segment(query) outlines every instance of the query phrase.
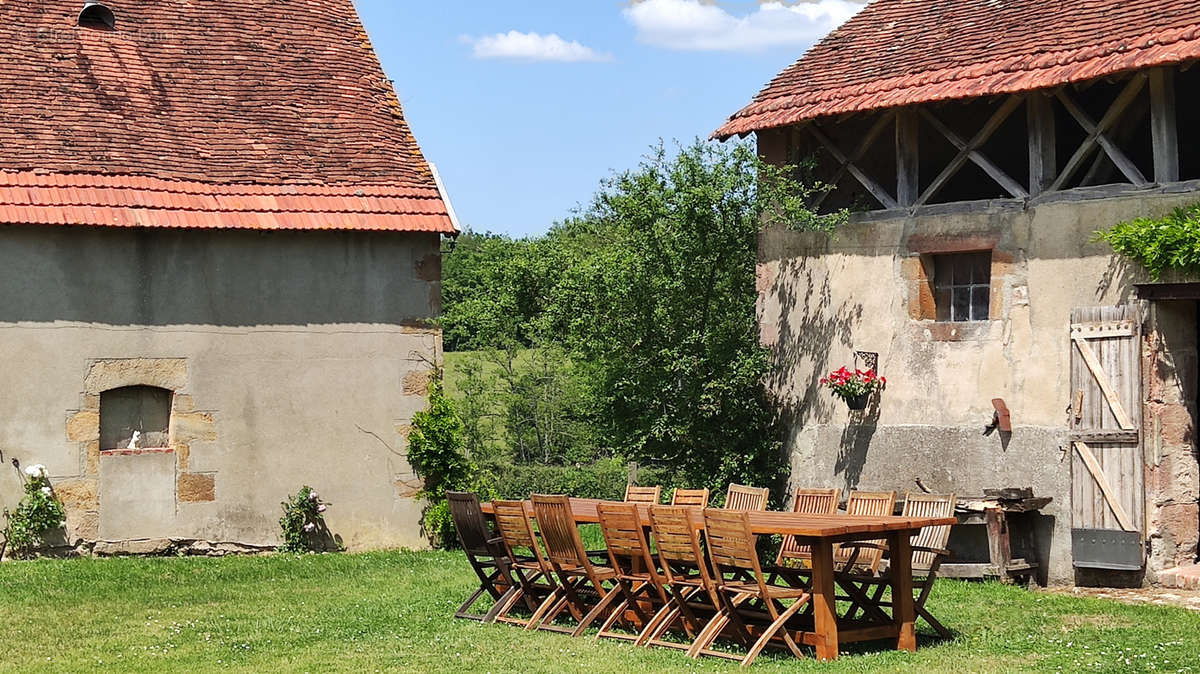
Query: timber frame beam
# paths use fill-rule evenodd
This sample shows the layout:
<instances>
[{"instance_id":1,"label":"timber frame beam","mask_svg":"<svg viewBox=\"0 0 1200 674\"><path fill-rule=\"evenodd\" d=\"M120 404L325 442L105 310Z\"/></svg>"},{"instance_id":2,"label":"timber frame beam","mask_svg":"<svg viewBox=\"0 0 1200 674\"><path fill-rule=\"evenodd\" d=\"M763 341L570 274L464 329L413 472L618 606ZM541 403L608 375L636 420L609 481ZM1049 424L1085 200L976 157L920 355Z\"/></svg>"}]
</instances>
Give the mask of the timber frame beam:
<instances>
[{"instance_id":1,"label":"timber frame beam","mask_svg":"<svg viewBox=\"0 0 1200 674\"><path fill-rule=\"evenodd\" d=\"M1097 101L1090 82L1004 96L992 108L991 115L968 137L944 121L944 113L930 105L902 107L880 111L871 123L856 127L854 148L843 150L851 134L838 135L839 126L855 114L830 119L809 121L795 128L796 138L809 137L808 147L823 150L835 163L828 184L837 185L849 175L884 210L910 210L930 206L967 164L978 166L991 182L980 186L980 196L963 198L961 180L951 201L998 199L996 185L1009 197L1019 201L1101 184L1125 184L1140 188L1181 181L1180 148L1176 116L1175 67L1162 67L1136 72L1121 82L1099 120L1092 116ZM1013 164L1010 148L1006 156L988 157L983 148L1023 107L1028 152L1020 155L1028 160L1028 180L1023 182L1025 166ZM922 160L919 139L932 133L948 142L957 154L935 175L921 176ZM1150 178L1131 157L1127 148L1137 129L1144 129L1147 110L1153 147L1132 156L1144 158L1153 155L1153 172ZM1083 129L1083 141L1061 165L1057 150L1066 124ZM887 167L879 143L892 143L895 157L895 185L871 175L871 168ZM829 191L815 198L813 206L819 208L829 200ZM1005 138L1011 139L1015 129L1009 125Z\"/></svg>"}]
</instances>

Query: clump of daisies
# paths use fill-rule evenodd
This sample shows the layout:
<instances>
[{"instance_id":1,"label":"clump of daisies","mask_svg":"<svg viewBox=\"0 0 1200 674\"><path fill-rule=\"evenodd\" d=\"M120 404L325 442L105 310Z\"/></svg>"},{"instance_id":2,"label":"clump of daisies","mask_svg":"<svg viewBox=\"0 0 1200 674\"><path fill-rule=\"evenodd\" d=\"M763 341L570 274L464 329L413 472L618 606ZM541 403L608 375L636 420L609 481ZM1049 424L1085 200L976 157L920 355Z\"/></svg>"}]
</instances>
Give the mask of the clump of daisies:
<instances>
[{"instance_id":1,"label":"clump of daisies","mask_svg":"<svg viewBox=\"0 0 1200 674\"><path fill-rule=\"evenodd\" d=\"M65 523L65 510L51 487L46 467L37 463L24 469L23 496L15 511L3 510L6 521L4 532L6 544L14 557L27 557L39 548L44 547L46 534L61 529Z\"/></svg>"},{"instance_id":2,"label":"clump of daisies","mask_svg":"<svg viewBox=\"0 0 1200 674\"><path fill-rule=\"evenodd\" d=\"M318 492L305 484L295 496L289 496L288 500L281 503L284 514L280 521L284 543L278 550L284 552L301 553L321 551L325 550L328 531L324 521L324 515L330 504L321 501Z\"/></svg>"}]
</instances>

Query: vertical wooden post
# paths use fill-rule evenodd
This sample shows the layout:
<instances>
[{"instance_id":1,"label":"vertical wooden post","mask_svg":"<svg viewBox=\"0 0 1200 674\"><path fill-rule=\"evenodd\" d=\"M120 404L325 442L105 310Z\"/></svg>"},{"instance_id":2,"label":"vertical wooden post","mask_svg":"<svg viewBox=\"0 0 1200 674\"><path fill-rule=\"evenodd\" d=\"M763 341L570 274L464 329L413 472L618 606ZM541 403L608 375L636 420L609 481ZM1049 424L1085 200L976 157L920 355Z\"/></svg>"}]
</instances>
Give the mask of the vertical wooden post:
<instances>
[{"instance_id":1,"label":"vertical wooden post","mask_svg":"<svg viewBox=\"0 0 1200 674\"><path fill-rule=\"evenodd\" d=\"M919 125L919 116L915 108L909 107L898 109L896 116L896 157L897 179L897 201L900 206L907 208L913 206L920 197L919 170L919 149L918 145Z\"/></svg>"},{"instance_id":2,"label":"vertical wooden post","mask_svg":"<svg viewBox=\"0 0 1200 674\"><path fill-rule=\"evenodd\" d=\"M812 550L812 597L814 624L817 641L815 648L817 660L830 661L838 659L839 643L833 561L833 543L827 538L813 539Z\"/></svg>"},{"instance_id":3,"label":"vertical wooden post","mask_svg":"<svg viewBox=\"0 0 1200 674\"><path fill-rule=\"evenodd\" d=\"M912 552L910 538L918 531L905 530L889 534L888 543L890 554L890 572L893 607L893 621L898 626L897 649L912 652L917 650L915 627L915 610L911 564Z\"/></svg>"},{"instance_id":4,"label":"vertical wooden post","mask_svg":"<svg viewBox=\"0 0 1200 674\"><path fill-rule=\"evenodd\" d=\"M1154 161L1154 178L1157 183L1163 184L1180 181L1179 146L1177 133L1176 102L1174 80L1174 70L1169 67L1161 67L1150 70L1151 119Z\"/></svg>"},{"instance_id":5,"label":"vertical wooden post","mask_svg":"<svg viewBox=\"0 0 1200 674\"><path fill-rule=\"evenodd\" d=\"M1052 185L1057 177L1057 168L1055 118L1052 98L1040 92L1035 92L1028 96L1027 121L1029 144L1029 171L1030 175L1029 194L1034 197L1043 193Z\"/></svg>"}]
</instances>

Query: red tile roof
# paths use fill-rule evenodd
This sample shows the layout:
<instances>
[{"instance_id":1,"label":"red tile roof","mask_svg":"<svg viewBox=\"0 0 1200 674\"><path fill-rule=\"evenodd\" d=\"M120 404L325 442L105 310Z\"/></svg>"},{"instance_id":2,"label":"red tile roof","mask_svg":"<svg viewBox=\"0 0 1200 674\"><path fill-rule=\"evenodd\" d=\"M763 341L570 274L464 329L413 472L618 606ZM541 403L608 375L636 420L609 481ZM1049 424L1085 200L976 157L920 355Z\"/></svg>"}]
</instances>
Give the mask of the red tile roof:
<instances>
[{"instance_id":1,"label":"red tile roof","mask_svg":"<svg viewBox=\"0 0 1200 674\"><path fill-rule=\"evenodd\" d=\"M786 126L808 119L857 111L1033 90L1087 80L1127 71L1200 58L1200 3L1196 0L876 0L771 81L750 103L713 134L722 139L758 130Z\"/></svg>"},{"instance_id":2,"label":"red tile roof","mask_svg":"<svg viewBox=\"0 0 1200 674\"><path fill-rule=\"evenodd\" d=\"M453 223L436 188L377 186L265 185L220 184L163 180L146 177L19 173L0 172L0 222L11 224L34 224L143 227L285 229L341 229L411 231L453 233Z\"/></svg>"},{"instance_id":3,"label":"red tile roof","mask_svg":"<svg viewBox=\"0 0 1200 674\"><path fill-rule=\"evenodd\" d=\"M135 226L364 229L453 232L449 212L350 0L219 0L109 0L118 20L114 32L76 26L83 0L0 0L0 24L5 27L0 57L0 223L48 223Z\"/></svg>"}]
</instances>

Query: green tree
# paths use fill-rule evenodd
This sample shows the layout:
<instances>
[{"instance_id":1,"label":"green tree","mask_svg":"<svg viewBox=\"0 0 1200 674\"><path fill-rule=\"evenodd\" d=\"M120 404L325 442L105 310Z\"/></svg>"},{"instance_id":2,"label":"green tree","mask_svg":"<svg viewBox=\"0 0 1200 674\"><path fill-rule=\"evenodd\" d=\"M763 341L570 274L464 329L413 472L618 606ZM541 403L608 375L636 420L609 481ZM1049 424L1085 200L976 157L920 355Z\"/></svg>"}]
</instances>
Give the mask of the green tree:
<instances>
[{"instance_id":1,"label":"green tree","mask_svg":"<svg viewBox=\"0 0 1200 674\"><path fill-rule=\"evenodd\" d=\"M555 300L542 320L542 330L563 335L594 386L600 408L597 421L627 457L674 472L678 481L719 489L732 480L770 486L783 476L785 468L776 420L760 384L769 366L767 351L757 343L756 284L757 235L762 226L780 223L799 228L831 228L844 219L844 213L822 218L804 206L820 186L803 185L790 178L791 171L765 165L747 144L717 145L698 141L670 156L661 145L637 169L609 179L579 221L566 224L575 232L586 231L596 244L564 272L556 287Z\"/></svg>"},{"instance_id":2,"label":"green tree","mask_svg":"<svg viewBox=\"0 0 1200 674\"><path fill-rule=\"evenodd\" d=\"M472 478L476 471L465 453L462 422L455 410L452 402L444 393L441 376L431 380L429 388L429 408L413 415L407 455L410 464L424 483L424 487L418 495L426 499L429 504L424 515L426 532L436 541L443 545L451 544L455 539L446 499L445 492L473 488Z\"/></svg>"}]
</instances>

